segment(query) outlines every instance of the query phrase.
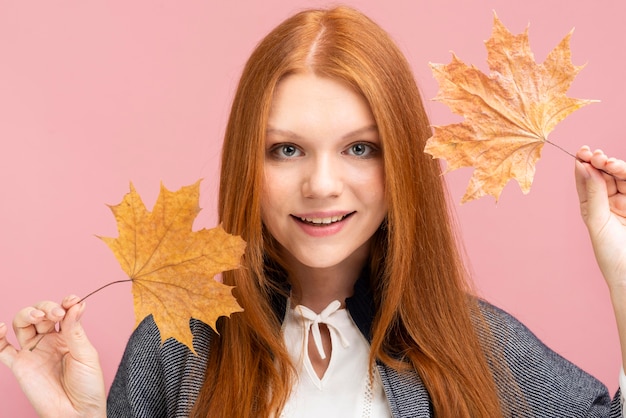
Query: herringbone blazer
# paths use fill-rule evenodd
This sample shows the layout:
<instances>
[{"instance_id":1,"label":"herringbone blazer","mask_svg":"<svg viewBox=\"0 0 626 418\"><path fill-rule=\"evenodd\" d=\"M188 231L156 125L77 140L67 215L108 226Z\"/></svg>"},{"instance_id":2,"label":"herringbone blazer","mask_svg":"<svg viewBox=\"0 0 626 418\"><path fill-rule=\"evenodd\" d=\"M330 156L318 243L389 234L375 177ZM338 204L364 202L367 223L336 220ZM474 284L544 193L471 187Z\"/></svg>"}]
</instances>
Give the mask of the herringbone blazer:
<instances>
[{"instance_id":1,"label":"herringbone blazer","mask_svg":"<svg viewBox=\"0 0 626 418\"><path fill-rule=\"evenodd\" d=\"M485 302L479 303L491 331L490 341L494 341L510 372L506 377L494 372L496 385L511 385L511 376L518 389L518 397L505 399L511 417L559 418L568 417L621 417L620 392L611 398L603 384L544 345L530 330L509 314ZM206 324L192 319L190 323L198 356L192 354L188 348L171 339L161 345L159 332L152 318L148 317L136 329L130 339L109 394L107 411L108 417L161 418L187 417L203 383L207 357L213 332ZM417 373L400 373L382 364L377 364L378 369L392 414L394 418L427 418L432 416L428 393ZM366 338L370 338L369 332L373 315L372 300L362 279L357 282L354 295L345 302L354 321ZM277 315L285 315L286 299L278 297L275 302Z\"/></svg>"}]
</instances>

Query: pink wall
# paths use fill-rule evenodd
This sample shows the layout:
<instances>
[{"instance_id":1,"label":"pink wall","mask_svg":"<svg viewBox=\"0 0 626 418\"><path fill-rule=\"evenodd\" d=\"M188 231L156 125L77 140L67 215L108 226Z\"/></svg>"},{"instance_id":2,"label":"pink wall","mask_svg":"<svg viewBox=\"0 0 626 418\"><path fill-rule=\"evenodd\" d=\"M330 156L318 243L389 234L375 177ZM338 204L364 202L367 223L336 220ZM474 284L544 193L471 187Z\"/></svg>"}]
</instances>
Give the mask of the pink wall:
<instances>
[{"instance_id":1,"label":"pink wall","mask_svg":"<svg viewBox=\"0 0 626 418\"><path fill-rule=\"evenodd\" d=\"M111 253L93 234L116 236L115 223L106 205L119 203L131 180L151 208L161 180L172 190L202 177L202 211L196 226L209 228L215 224L215 199L220 143L234 86L247 56L261 36L293 11L327 2L282 0L213 2L119 1L1 1L0 6L0 172L2 235L0 239L0 320L8 323L19 308L42 299L60 299L69 293L85 294L107 282L124 278ZM554 149L546 147L530 195L522 196L515 184L506 188L498 205L488 198L455 208L478 288L487 298L518 316L552 347L615 389L620 364L617 338L607 292L595 265L579 215L572 177L573 159ZM521 32L530 21L531 45L539 61L575 25L572 47L575 64L588 63L571 88L570 96L602 100L572 115L554 131L550 138L573 152L583 142L626 158L626 143L623 136L626 58L623 27L626 11L623 0L584 2L529 0L524 2L429 0L352 0L350 4L365 11L391 33L408 56L426 98L434 97L437 89L427 62L449 62L451 49L464 60L486 70L483 42L490 35L493 9L514 34ZM84 321L100 354L109 384L134 323L129 285L116 285L91 298ZM0 417L34 416L6 367L0 367ZM454 201L459 202L470 174L466 169L447 176ZM428 103L434 124L445 124L457 119L442 104Z\"/></svg>"}]
</instances>

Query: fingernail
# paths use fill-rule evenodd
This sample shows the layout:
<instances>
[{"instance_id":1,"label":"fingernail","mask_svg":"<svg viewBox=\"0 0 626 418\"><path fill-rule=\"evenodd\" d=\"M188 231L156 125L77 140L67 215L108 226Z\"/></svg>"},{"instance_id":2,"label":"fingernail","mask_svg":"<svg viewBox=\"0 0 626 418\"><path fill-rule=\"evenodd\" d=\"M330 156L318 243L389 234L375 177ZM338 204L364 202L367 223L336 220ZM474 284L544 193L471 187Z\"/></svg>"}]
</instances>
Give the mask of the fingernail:
<instances>
[{"instance_id":1,"label":"fingernail","mask_svg":"<svg viewBox=\"0 0 626 418\"><path fill-rule=\"evenodd\" d=\"M45 316L45 313L39 310L33 310L30 315L34 318L41 318Z\"/></svg>"},{"instance_id":2,"label":"fingernail","mask_svg":"<svg viewBox=\"0 0 626 418\"><path fill-rule=\"evenodd\" d=\"M51 313L56 316L64 316L66 312L62 309L58 307L56 307L52 309Z\"/></svg>"},{"instance_id":3,"label":"fingernail","mask_svg":"<svg viewBox=\"0 0 626 418\"><path fill-rule=\"evenodd\" d=\"M75 302L78 298L78 296L74 295L72 295L65 298L64 303L70 303Z\"/></svg>"}]
</instances>

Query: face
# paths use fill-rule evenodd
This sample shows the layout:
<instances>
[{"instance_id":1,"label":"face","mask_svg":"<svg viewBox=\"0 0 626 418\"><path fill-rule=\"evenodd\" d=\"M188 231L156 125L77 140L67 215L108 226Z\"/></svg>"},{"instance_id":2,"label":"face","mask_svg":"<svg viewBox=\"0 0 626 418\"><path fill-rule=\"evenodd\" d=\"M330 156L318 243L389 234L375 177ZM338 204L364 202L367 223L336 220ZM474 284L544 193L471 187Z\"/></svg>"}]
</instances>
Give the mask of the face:
<instances>
[{"instance_id":1,"label":"face","mask_svg":"<svg viewBox=\"0 0 626 418\"><path fill-rule=\"evenodd\" d=\"M384 175L381 143L376 125L368 105L364 98L342 82L309 74L296 74L285 77L277 86L268 121L264 168L265 174L262 202L262 219L271 234L287 252L288 261L310 268L331 268L358 259L365 261L369 247L369 241L382 222L387 212L384 188Z\"/></svg>"}]
</instances>

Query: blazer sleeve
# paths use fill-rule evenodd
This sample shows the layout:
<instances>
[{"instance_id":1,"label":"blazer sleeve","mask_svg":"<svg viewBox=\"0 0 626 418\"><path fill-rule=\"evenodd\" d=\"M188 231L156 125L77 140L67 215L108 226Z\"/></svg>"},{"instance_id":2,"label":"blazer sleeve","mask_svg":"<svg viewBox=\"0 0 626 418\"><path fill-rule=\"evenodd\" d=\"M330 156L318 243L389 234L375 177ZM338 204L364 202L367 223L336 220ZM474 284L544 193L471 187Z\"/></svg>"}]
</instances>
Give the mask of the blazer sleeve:
<instances>
[{"instance_id":1,"label":"blazer sleeve","mask_svg":"<svg viewBox=\"0 0 626 418\"><path fill-rule=\"evenodd\" d=\"M605 385L549 348L536 337L530 330L514 317L502 310L484 302L481 307L488 326L488 332L479 326L479 333L492 347L497 359L503 359L507 367L497 368L494 374L498 387L505 387L504 399L513 398L508 403L512 416L553 417L571 417L616 418L622 416L620 396L620 390L611 398Z\"/></svg>"},{"instance_id":2,"label":"blazer sleeve","mask_svg":"<svg viewBox=\"0 0 626 418\"><path fill-rule=\"evenodd\" d=\"M158 418L167 416L166 405L164 372L160 352L160 334L152 317L148 317L136 328L128 342L125 351L108 395L107 408L107 414L109 418L133 417Z\"/></svg>"},{"instance_id":3,"label":"blazer sleeve","mask_svg":"<svg viewBox=\"0 0 626 418\"><path fill-rule=\"evenodd\" d=\"M194 319L190 320L191 331L194 336L194 348L197 354L192 353L187 347L170 338L162 344L159 331L152 317L150 315L140 323L131 336L109 392L107 404L107 417L112 418L171 418L188 417L203 384L210 341L212 333L208 325Z\"/></svg>"}]
</instances>

